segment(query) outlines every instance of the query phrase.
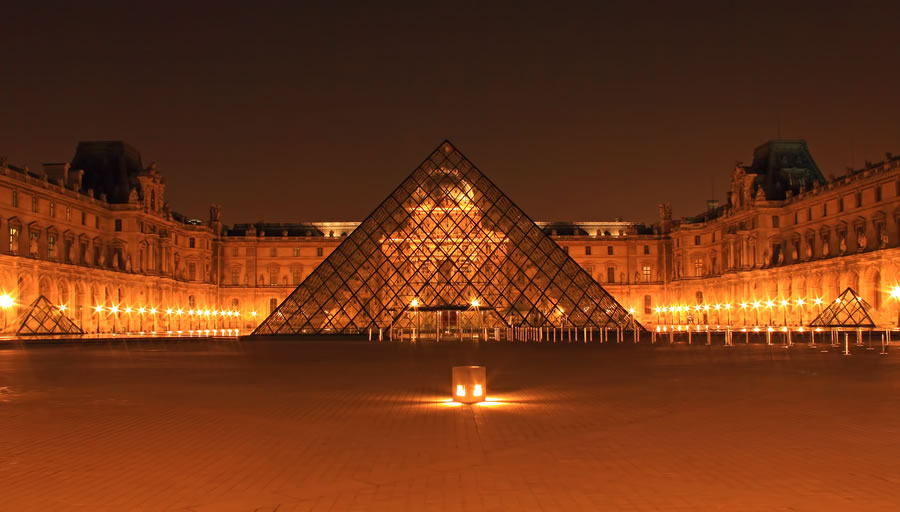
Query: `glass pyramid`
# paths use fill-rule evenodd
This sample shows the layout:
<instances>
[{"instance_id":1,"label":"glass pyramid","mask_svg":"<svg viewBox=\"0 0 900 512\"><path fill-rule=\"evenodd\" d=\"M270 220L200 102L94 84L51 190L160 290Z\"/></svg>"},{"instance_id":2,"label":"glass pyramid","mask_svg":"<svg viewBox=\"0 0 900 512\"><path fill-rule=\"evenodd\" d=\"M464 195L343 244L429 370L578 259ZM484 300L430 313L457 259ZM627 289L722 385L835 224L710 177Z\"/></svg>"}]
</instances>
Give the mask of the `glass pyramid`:
<instances>
[{"instance_id":1,"label":"glass pyramid","mask_svg":"<svg viewBox=\"0 0 900 512\"><path fill-rule=\"evenodd\" d=\"M852 288L848 288L826 308L810 323L810 327L823 327L868 328L875 327L875 324L867 312L868 304L856 294Z\"/></svg>"},{"instance_id":2,"label":"glass pyramid","mask_svg":"<svg viewBox=\"0 0 900 512\"><path fill-rule=\"evenodd\" d=\"M84 334L81 328L76 325L70 318L68 318L60 308L54 305L41 294L32 304L17 332L18 335L59 335L63 334L78 335Z\"/></svg>"},{"instance_id":3,"label":"glass pyramid","mask_svg":"<svg viewBox=\"0 0 900 512\"><path fill-rule=\"evenodd\" d=\"M415 329L423 332L451 327L480 329L514 327L638 328L632 316L563 250L451 144L445 141L386 199L257 327L253 334L358 333L370 328Z\"/></svg>"}]
</instances>

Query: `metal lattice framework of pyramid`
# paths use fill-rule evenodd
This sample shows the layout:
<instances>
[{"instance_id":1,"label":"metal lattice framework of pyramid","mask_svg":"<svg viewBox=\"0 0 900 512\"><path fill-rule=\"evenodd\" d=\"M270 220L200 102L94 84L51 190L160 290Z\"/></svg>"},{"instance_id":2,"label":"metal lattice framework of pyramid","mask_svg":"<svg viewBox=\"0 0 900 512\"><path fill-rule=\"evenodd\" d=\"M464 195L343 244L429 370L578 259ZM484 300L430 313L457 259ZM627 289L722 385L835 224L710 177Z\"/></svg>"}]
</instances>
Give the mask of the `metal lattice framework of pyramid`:
<instances>
[{"instance_id":1,"label":"metal lattice framework of pyramid","mask_svg":"<svg viewBox=\"0 0 900 512\"><path fill-rule=\"evenodd\" d=\"M481 327L529 326L533 327L642 328L632 316L556 243L451 144L446 140L425 160L254 330L254 335L333 333L353 334L369 328L415 327L421 320L414 313L425 310L452 309L469 312L477 303Z\"/></svg>"},{"instance_id":2,"label":"metal lattice framework of pyramid","mask_svg":"<svg viewBox=\"0 0 900 512\"><path fill-rule=\"evenodd\" d=\"M81 328L68 318L60 308L54 305L41 294L31 305L18 330L16 335L80 335L84 334Z\"/></svg>"},{"instance_id":3,"label":"metal lattice framework of pyramid","mask_svg":"<svg viewBox=\"0 0 900 512\"><path fill-rule=\"evenodd\" d=\"M852 288L847 288L841 294L810 323L810 327L853 328L874 328L875 324L867 311L870 306L856 294Z\"/></svg>"}]
</instances>

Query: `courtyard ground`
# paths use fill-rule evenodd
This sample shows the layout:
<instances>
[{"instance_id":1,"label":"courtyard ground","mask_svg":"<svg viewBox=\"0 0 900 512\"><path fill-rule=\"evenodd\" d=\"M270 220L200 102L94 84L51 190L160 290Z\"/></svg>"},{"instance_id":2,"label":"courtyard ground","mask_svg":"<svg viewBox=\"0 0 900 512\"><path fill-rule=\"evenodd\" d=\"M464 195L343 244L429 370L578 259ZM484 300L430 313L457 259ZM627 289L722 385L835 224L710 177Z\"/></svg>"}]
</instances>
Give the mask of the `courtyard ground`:
<instances>
[{"instance_id":1,"label":"courtyard ground","mask_svg":"<svg viewBox=\"0 0 900 512\"><path fill-rule=\"evenodd\" d=\"M900 349L886 356L856 345L848 358L832 347L741 345L736 346L599 344L383 344L341 340L194 340L161 342L101 342L30 346L8 342L0 346L0 510L318 511L371 510L896 510L900 501ZM472 407L447 403L451 365L484 364L488 369L488 395L499 401Z\"/></svg>"}]
</instances>

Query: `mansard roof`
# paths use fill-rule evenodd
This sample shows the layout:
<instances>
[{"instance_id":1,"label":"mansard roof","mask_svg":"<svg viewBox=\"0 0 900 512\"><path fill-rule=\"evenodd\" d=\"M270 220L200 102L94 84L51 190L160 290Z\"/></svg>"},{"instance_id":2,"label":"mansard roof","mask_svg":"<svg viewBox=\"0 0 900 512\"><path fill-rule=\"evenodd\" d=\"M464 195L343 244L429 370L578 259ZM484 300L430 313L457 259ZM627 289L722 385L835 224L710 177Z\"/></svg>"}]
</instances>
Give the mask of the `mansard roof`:
<instances>
[{"instance_id":1,"label":"mansard roof","mask_svg":"<svg viewBox=\"0 0 900 512\"><path fill-rule=\"evenodd\" d=\"M122 141L84 141L78 143L75 155L71 163L71 168L83 170L84 174L81 185L81 192L85 193L92 188L96 197L106 193L108 203L127 203L131 187L139 187L137 176L144 171L140 153L133 147Z\"/></svg>"},{"instance_id":2,"label":"mansard roof","mask_svg":"<svg viewBox=\"0 0 900 512\"><path fill-rule=\"evenodd\" d=\"M789 189L794 195L812 188L815 182L824 185L828 183L816 164L808 148L805 140L798 140L771 140L757 147L754 152L754 157L752 165L742 167L748 174L755 174L754 187L762 187L766 200L784 200Z\"/></svg>"}]
</instances>

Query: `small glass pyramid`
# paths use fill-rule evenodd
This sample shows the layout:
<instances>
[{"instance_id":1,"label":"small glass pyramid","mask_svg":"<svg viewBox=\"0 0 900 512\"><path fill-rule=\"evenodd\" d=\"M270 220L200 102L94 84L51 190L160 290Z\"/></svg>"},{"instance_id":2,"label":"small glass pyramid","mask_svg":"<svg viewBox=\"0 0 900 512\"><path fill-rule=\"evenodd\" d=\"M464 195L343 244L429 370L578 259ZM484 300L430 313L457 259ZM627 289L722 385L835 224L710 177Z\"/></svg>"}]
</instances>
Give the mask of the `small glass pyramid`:
<instances>
[{"instance_id":1,"label":"small glass pyramid","mask_svg":"<svg viewBox=\"0 0 900 512\"><path fill-rule=\"evenodd\" d=\"M562 249L456 149L446 140L368 216L254 331L255 335L332 333L355 334L371 328L409 328L422 332L439 329L521 327L640 328L631 315Z\"/></svg>"},{"instance_id":2,"label":"small glass pyramid","mask_svg":"<svg viewBox=\"0 0 900 512\"><path fill-rule=\"evenodd\" d=\"M54 305L45 297L41 295L33 302L25 316L20 327L17 332L18 335L59 335L63 334L76 335L84 334L81 328L68 318L60 308Z\"/></svg>"},{"instance_id":3,"label":"small glass pyramid","mask_svg":"<svg viewBox=\"0 0 900 512\"><path fill-rule=\"evenodd\" d=\"M868 304L856 294L852 288L848 288L826 308L810 323L810 327L822 327L867 328L875 327L875 324L867 312Z\"/></svg>"}]
</instances>

